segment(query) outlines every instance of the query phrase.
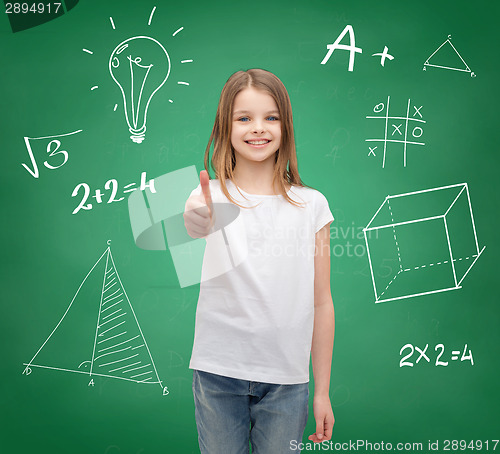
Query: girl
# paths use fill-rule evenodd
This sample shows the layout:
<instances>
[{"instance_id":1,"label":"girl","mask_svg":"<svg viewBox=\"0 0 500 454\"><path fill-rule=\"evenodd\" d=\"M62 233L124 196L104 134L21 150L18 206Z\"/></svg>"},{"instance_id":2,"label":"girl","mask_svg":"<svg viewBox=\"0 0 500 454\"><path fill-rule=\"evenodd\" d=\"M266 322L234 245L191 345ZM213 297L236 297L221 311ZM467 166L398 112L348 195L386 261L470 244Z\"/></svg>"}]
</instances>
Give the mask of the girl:
<instances>
[{"instance_id":1,"label":"girl","mask_svg":"<svg viewBox=\"0 0 500 454\"><path fill-rule=\"evenodd\" d=\"M329 226L333 219L326 199L321 193L304 185L298 173L290 99L282 82L271 73L258 68L234 73L223 87L211 136L205 154L205 169L211 163L216 179L209 181L207 170L200 173L200 184L187 199L184 216L186 229L192 238L207 238L203 268L204 273L232 253L243 258L226 272L210 279L202 279L196 317L195 336L190 366L193 371L193 388L199 444L202 454L237 454L249 452L249 441L255 454L299 452L308 413L309 360L311 355L314 378L314 394L313 405L317 431L308 437L313 443L331 439L334 418L329 397L329 387L334 331L334 316L330 285ZM233 251L214 246L217 231L215 221L225 216L221 209L225 203L237 207L243 228L227 233ZM210 162L209 153L213 143L213 154Z\"/></svg>"}]
</instances>

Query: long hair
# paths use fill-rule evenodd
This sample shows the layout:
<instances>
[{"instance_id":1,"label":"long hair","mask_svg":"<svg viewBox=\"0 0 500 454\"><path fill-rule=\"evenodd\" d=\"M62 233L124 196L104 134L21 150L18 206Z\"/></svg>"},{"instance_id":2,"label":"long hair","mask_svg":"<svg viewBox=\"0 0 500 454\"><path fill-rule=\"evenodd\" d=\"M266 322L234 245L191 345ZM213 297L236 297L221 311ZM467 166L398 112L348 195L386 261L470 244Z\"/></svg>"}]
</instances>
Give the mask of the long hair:
<instances>
[{"instance_id":1,"label":"long hair","mask_svg":"<svg viewBox=\"0 0 500 454\"><path fill-rule=\"evenodd\" d=\"M236 164L235 153L231 143L232 120L234 99L239 92L250 87L266 92L273 98L277 105L281 122L281 140L279 148L276 153L272 184L272 188L277 186L280 192L288 202L296 206L303 206L292 199L287 194L286 185L305 186L301 180L298 171L293 125L292 108L287 90L279 78L270 72L260 69L250 69L246 71L239 71L230 76L222 89L213 128L205 153L204 161L205 169L209 172L209 162L220 182L221 188L225 196L232 202L240 206L229 194L225 181L229 179L233 182L233 173ZM213 153L210 160L210 148L213 143Z\"/></svg>"}]
</instances>

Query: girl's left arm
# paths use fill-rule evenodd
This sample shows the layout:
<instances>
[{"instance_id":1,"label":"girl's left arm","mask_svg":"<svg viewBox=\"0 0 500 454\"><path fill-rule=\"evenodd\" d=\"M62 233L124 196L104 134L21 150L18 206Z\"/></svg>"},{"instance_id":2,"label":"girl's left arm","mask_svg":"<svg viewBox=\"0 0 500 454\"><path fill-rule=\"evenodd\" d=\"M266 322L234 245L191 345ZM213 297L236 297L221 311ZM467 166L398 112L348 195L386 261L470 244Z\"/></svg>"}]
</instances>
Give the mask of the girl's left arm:
<instances>
[{"instance_id":1,"label":"girl's left arm","mask_svg":"<svg viewBox=\"0 0 500 454\"><path fill-rule=\"evenodd\" d=\"M329 395L330 377L333 350L334 330L334 311L330 285L330 223L316 233L316 248L314 262L315 269L314 286L314 323L311 353L314 379L314 390L313 407L316 424L316 432L308 437L312 442L320 442L331 439L334 422L334 417Z\"/></svg>"}]
</instances>

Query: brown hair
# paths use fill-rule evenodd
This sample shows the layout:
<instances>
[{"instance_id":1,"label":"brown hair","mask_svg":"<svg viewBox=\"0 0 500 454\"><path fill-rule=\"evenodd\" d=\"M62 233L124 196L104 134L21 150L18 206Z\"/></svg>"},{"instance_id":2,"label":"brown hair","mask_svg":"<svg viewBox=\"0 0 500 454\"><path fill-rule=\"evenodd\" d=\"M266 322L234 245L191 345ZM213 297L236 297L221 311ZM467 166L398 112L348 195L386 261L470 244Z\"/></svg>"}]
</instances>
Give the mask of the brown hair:
<instances>
[{"instance_id":1,"label":"brown hair","mask_svg":"<svg viewBox=\"0 0 500 454\"><path fill-rule=\"evenodd\" d=\"M281 139L280 146L276 154L272 184L273 188L277 184L281 194L290 203L297 206L303 206L289 197L286 190L286 185L306 186L301 180L298 171L293 125L292 108L287 90L279 78L270 72L260 69L250 69L246 71L238 71L229 78L222 89L213 128L205 153L204 164L207 171L210 163L216 177L220 182L221 188L225 196L232 202L238 205L230 195L225 184L226 179L233 180L233 173L236 163L234 150L231 143L232 118L234 99L239 92L249 87L264 91L271 95L278 107L281 123ZM214 149L210 160L210 150L212 143Z\"/></svg>"}]
</instances>

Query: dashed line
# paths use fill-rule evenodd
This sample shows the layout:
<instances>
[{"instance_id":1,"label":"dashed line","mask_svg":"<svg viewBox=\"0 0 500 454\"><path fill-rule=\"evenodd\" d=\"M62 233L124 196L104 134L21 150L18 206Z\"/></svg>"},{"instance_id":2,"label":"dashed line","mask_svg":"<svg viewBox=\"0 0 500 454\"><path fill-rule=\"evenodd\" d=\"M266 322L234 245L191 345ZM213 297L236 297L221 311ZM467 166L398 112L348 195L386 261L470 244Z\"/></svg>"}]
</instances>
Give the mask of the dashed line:
<instances>
[{"instance_id":1,"label":"dashed line","mask_svg":"<svg viewBox=\"0 0 500 454\"><path fill-rule=\"evenodd\" d=\"M399 246L396 235L395 226L393 225L393 231L395 242L397 247L399 263L400 268L400 272L403 270L401 260L401 258ZM395 224L394 223L393 215L389 199L387 199L388 207L390 212L392 224Z\"/></svg>"},{"instance_id":2,"label":"dashed line","mask_svg":"<svg viewBox=\"0 0 500 454\"><path fill-rule=\"evenodd\" d=\"M384 291L378 296L377 300L381 298L387 290L392 283L401 272L403 272L403 270L401 268L396 275L394 277L389 283L386 287Z\"/></svg>"},{"instance_id":3,"label":"dashed line","mask_svg":"<svg viewBox=\"0 0 500 454\"><path fill-rule=\"evenodd\" d=\"M411 268L407 268L403 270L405 272L413 270L417 270L423 268L430 267L436 265L446 264L451 262L449 260L445 260L445 261L433 263L426 265L422 265ZM459 258L457 259L453 259L453 262L465 260L469 260L474 258L477 257L477 254L471 256Z\"/></svg>"}]
</instances>

